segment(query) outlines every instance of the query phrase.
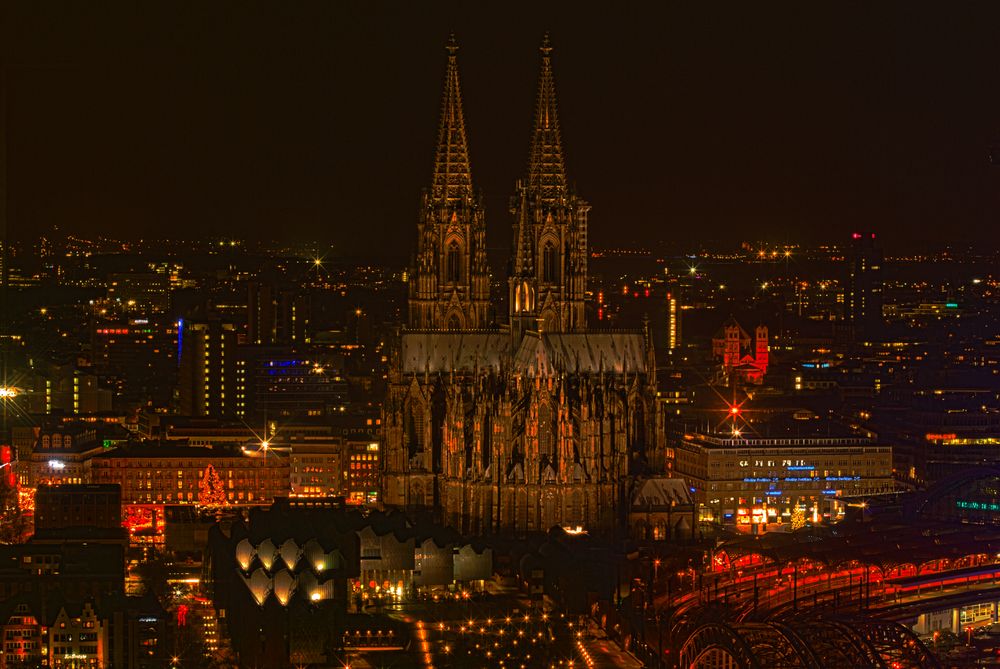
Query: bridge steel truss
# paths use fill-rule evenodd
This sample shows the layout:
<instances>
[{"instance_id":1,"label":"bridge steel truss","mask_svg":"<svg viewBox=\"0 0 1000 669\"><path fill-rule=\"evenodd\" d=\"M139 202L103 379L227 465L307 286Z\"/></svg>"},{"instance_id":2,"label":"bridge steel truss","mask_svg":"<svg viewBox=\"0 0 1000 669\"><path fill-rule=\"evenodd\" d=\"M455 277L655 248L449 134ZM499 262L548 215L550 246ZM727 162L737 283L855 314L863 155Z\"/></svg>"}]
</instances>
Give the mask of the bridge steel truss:
<instances>
[{"instance_id":1,"label":"bridge steel truss","mask_svg":"<svg viewBox=\"0 0 1000 669\"><path fill-rule=\"evenodd\" d=\"M676 667L686 669L840 669L844 667L890 669L941 669L938 661L911 630L898 623L860 619L810 618L788 622L726 623L717 621L705 622L693 628L680 648Z\"/></svg>"}]
</instances>

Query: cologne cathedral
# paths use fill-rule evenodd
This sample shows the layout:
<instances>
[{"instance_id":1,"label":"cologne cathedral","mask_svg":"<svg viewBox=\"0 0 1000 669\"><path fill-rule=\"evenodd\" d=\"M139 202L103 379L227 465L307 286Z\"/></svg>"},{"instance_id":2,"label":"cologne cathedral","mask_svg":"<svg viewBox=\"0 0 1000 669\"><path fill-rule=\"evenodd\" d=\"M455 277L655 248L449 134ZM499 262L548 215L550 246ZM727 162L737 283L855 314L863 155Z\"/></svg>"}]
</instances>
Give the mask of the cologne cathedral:
<instances>
[{"instance_id":1,"label":"cologne cathedral","mask_svg":"<svg viewBox=\"0 0 1000 669\"><path fill-rule=\"evenodd\" d=\"M587 328L585 310L588 269L588 205L568 184L560 135L550 47L547 37L541 48L541 66L527 174L516 186L511 202L513 230L508 271L509 318L498 324L493 312L482 197L474 191L454 38L449 44L439 135L431 187L425 192L419 214L415 259L409 273L408 321L393 352L383 419L383 504L411 512L431 511L442 521L465 533L524 535L556 526L606 535L624 526L633 478L662 462L663 428L655 405L655 361L648 331L592 331Z\"/></svg>"}]
</instances>

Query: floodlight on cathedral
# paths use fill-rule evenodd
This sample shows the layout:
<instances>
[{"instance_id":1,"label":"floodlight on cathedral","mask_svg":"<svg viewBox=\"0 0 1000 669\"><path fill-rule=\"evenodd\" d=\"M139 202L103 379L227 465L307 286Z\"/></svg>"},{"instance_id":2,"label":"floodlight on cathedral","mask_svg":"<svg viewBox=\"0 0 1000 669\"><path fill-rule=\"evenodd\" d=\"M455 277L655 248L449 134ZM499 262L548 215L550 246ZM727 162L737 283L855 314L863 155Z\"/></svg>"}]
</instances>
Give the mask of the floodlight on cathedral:
<instances>
[{"instance_id":1,"label":"floodlight on cathedral","mask_svg":"<svg viewBox=\"0 0 1000 669\"><path fill-rule=\"evenodd\" d=\"M473 194L454 40L448 44L445 91L432 188L426 193L418 229L415 263L409 272L409 326L401 332L387 377L387 396L383 406L383 502L387 507L434 512L459 531L472 533L545 532L556 526L608 534L625 519L624 500L632 472L656 467L665 460L655 389L655 361L648 327L643 331L588 332L584 309L587 283L589 205L575 193L567 177L556 104L551 45L546 37L540 49L541 69L526 173L517 182L511 204L513 231L507 277L509 315L486 313L491 306L481 197ZM597 314L600 321L606 307L600 294Z\"/></svg>"}]
</instances>

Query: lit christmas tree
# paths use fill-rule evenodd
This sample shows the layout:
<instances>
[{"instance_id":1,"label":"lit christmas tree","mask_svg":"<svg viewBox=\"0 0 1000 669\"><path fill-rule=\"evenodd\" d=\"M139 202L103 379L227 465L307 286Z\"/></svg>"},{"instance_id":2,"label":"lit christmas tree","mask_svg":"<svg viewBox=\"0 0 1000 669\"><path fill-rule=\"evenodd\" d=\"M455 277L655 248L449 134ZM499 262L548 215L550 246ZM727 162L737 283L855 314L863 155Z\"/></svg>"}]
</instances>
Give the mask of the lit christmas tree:
<instances>
[{"instance_id":1,"label":"lit christmas tree","mask_svg":"<svg viewBox=\"0 0 1000 669\"><path fill-rule=\"evenodd\" d=\"M199 485L199 493L198 500L200 506L207 509L218 510L227 505L228 502L223 481L213 466L210 463L206 468Z\"/></svg>"}]
</instances>

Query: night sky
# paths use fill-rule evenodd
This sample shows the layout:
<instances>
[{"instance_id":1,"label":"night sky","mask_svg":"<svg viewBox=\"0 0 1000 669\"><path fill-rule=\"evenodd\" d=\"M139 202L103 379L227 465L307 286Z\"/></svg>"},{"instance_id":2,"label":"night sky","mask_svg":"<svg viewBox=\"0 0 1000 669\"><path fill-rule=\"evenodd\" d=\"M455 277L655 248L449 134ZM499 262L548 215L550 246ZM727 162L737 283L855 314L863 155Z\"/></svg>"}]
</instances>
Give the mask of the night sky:
<instances>
[{"instance_id":1,"label":"night sky","mask_svg":"<svg viewBox=\"0 0 1000 669\"><path fill-rule=\"evenodd\" d=\"M550 30L569 176L592 206L591 239L594 245L649 244L669 237L701 242L756 240L811 242L834 240L859 227L878 230L888 250L908 249L927 241L996 245L1000 236L1000 170L985 158L1000 134L1000 3L722 3L292 2L88 3L17 1L2 5L2 56L7 65L9 210L13 236L26 239L54 225L74 234L166 237L226 236L330 242L347 253L405 255L412 249L420 190L429 184L448 32L457 34L475 184L486 193L491 248L510 244L509 194L525 171L542 33Z\"/></svg>"}]
</instances>

